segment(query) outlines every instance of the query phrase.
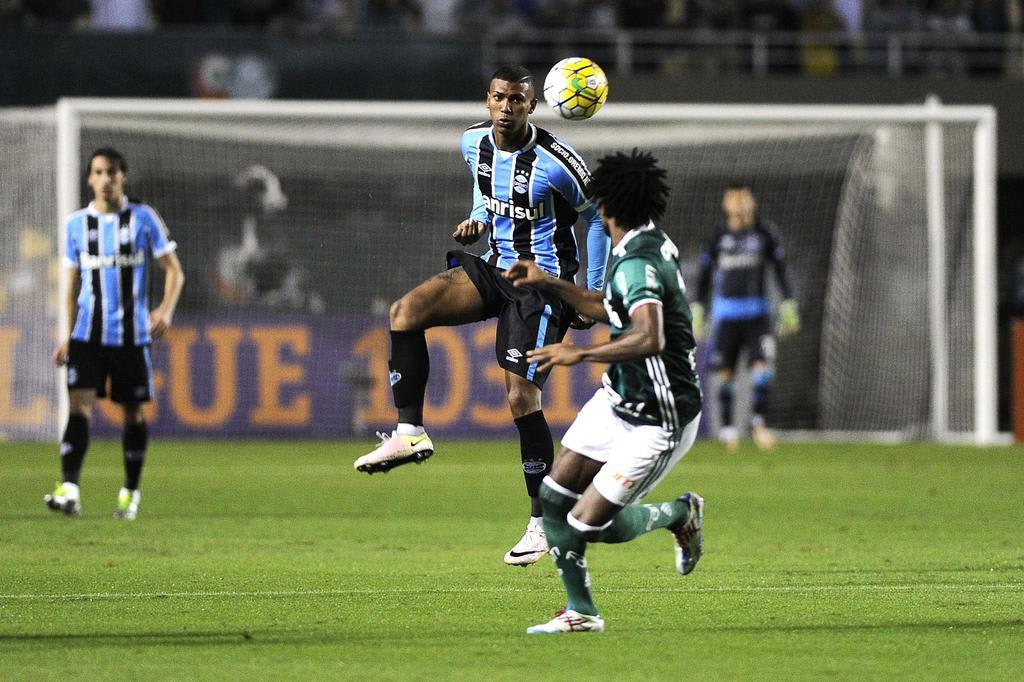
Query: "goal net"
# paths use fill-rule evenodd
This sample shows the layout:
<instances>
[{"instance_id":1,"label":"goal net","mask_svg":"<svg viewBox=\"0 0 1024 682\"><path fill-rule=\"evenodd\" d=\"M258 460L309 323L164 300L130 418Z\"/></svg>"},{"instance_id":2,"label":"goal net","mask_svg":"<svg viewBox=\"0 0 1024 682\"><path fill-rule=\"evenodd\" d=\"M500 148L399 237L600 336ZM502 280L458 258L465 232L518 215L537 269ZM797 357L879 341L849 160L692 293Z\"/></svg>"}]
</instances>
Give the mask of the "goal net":
<instances>
[{"instance_id":1,"label":"goal net","mask_svg":"<svg viewBox=\"0 0 1024 682\"><path fill-rule=\"evenodd\" d=\"M107 101L66 99L59 108L59 168L53 169L53 128L44 129L38 147L19 133L14 114L0 116L0 135L23 141L7 156L4 180L33 186L20 206L6 205L5 259L24 225L41 224L54 258L59 240L58 218L88 201L81 170L92 149L112 144L129 159L129 193L159 210L176 240L188 280L173 331L157 358L156 431L203 435L363 435L394 420L386 378L388 303L442 268L454 226L470 208L471 179L458 151L461 130L487 116L483 104ZM802 332L779 341L775 384L767 417L773 427L793 435L992 440L995 428L994 307L994 242L994 113L985 107L611 106L590 122L570 123L538 110L533 122L562 136L592 164L604 153L638 147L652 151L668 171L672 192L663 226L680 248L686 280L693 284L699 243L720 218L721 191L736 180L751 183L763 215L779 227L802 316ZM476 326L432 331L428 421L455 435L512 435L494 362L493 328ZM554 430L562 428L596 385L595 370L561 371L544 393ZM34 369L11 380L36 386L13 390L11 406L25 406L26 396L58 394L52 369ZM36 297L36 317L56 328L59 318L49 294ZM11 343L28 353L53 344L23 334ZM62 191L56 211L49 191L56 181ZM53 436L58 420L54 416L38 433ZM599 338L596 330L575 336L577 343ZM24 324L4 311L5 329ZM161 284L158 275L151 284L158 300ZM708 390L706 414L715 410Z\"/></svg>"}]
</instances>

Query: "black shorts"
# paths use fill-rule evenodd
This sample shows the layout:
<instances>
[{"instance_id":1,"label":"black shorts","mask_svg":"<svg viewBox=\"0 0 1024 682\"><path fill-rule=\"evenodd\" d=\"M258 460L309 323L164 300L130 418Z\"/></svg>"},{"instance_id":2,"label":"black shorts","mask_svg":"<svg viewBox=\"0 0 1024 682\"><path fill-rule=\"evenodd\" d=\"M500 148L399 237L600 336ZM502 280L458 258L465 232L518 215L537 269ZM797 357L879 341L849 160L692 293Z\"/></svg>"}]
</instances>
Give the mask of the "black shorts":
<instances>
[{"instance_id":1,"label":"black shorts","mask_svg":"<svg viewBox=\"0 0 1024 682\"><path fill-rule=\"evenodd\" d=\"M67 370L68 390L95 389L97 397L103 398L107 396L107 379L110 378L110 397L113 402L124 404L146 402L151 399L152 387L152 368L149 346L108 346L72 340L69 345L69 358Z\"/></svg>"},{"instance_id":2,"label":"black shorts","mask_svg":"<svg viewBox=\"0 0 1024 682\"><path fill-rule=\"evenodd\" d=\"M542 387L550 370L537 371L536 364L527 362L525 355L527 351L546 345L560 342L564 337L576 312L556 296L545 293L532 286L516 287L502 276L502 270L485 262L477 256L460 251L451 251L446 255L449 269L461 265L480 293L484 303L484 312L480 320L498 317L495 350L498 363L501 367Z\"/></svg>"},{"instance_id":3,"label":"black shorts","mask_svg":"<svg viewBox=\"0 0 1024 682\"><path fill-rule=\"evenodd\" d=\"M765 315L754 318L735 320L715 321L712 332L710 365L713 370L735 369L741 351L746 348L748 365L758 361L771 362L775 358L775 341L770 332L769 318Z\"/></svg>"}]
</instances>

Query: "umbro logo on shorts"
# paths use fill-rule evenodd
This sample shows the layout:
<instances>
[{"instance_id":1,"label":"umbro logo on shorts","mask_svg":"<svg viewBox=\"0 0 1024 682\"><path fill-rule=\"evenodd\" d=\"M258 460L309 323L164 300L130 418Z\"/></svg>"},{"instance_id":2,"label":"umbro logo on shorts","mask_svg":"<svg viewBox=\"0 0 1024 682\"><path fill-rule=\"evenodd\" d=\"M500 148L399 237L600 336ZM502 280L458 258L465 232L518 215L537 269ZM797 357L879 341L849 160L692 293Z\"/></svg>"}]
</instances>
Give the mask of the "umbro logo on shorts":
<instances>
[{"instance_id":1,"label":"umbro logo on shorts","mask_svg":"<svg viewBox=\"0 0 1024 682\"><path fill-rule=\"evenodd\" d=\"M519 350L514 348L511 348L506 351L507 356L506 360L510 362L517 363L523 355Z\"/></svg>"}]
</instances>

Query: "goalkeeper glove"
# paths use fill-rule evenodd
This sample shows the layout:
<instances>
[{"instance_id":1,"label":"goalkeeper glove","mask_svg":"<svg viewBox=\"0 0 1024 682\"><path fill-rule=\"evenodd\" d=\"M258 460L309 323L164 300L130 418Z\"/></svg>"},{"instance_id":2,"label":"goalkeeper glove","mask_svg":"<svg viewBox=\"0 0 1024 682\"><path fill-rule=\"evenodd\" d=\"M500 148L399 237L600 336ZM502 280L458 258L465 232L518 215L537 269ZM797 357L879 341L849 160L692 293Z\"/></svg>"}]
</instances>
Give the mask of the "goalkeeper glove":
<instances>
[{"instance_id":1,"label":"goalkeeper glove","mask_svg":"<svg viewBox=\"0 0 1024 682\"><path fill-rule=\"evenodd\" d=\"M790 336L800 330L800 319L798 311L797 302L792 299L786 299L779 305L777 331L780 337Z\"/></svg>"},{"instance_id":2,"label":"goalkeeper glove","mask_svg":"<svg viewBox=\"0 0 1024 682\"><path fill-rule=\"evenodd\" d=\"M690 304L692 320L692 330L694 335L697 340L703 340L705 332L704 305L698 302L694 302Z\"/></svg>"}]
</instances>

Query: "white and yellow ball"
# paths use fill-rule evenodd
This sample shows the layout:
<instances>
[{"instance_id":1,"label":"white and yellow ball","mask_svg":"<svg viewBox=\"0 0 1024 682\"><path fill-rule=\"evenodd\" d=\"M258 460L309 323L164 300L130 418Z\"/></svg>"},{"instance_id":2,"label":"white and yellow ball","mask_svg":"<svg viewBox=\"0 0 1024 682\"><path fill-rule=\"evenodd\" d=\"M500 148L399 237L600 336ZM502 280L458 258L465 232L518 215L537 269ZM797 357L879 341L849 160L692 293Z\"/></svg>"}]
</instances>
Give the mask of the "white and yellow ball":
<instances>
[{"instance_id":1,"label":"white and yellow ball","mask_svg":"<svg viewBox=\"0 0 1024 682\"><path fill-rule=\"evenodd\" d=\"M583 120L591 118L599 111L607 99L608 91L608 80L602 69L593 61L584 57L570 57L561 60L553 66L546 76L544 84L544 99L562 117L569 120Z\"/></svg>"}]
</instances>

